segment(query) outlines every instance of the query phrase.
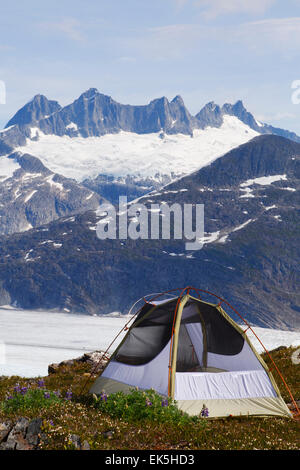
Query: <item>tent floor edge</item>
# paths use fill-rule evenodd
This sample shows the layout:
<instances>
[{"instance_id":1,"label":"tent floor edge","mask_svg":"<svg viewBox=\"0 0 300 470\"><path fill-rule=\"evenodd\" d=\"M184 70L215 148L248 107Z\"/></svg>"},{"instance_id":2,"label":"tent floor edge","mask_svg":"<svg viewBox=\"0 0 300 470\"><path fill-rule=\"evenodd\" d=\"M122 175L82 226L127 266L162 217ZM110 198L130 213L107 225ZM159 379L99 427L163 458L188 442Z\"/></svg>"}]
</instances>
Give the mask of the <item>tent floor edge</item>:
<instances>
[{"instance_id":1,"label":"tent floor edge","mask_svg":"<svg viewBox=\"0 0 300 470\"><path fill-rule=\"evenodd\" d=\"M292 418L292 414L281 397L260 397L258 398L223 399L210 399L180 400L176 400L178 407L183 411L192 416L196 416L200 414L203 406L207 407L209 418L222 418L245 416L255 416L259 417L274 416L278 416L288 418Z\"/></svg>"},{"instance_id":2,"label":"tent floor edge","mask_svg":"<svg viewBox=\"0 0 300 470\"><path fill-rule=\"evenodd\" d=\"M104 391L107 395L119 392L123 392L125 394L129 394L131 391L136 389L141 390L145 390L144 388L138 387L134 385L127 384L110 378L99 376L89 390L90 394L100 395ZM157 391L156 392L164 398L167 398L167 395Z\"/></svg>"},{"instance_id":3,"label":"tent floor edge","mask_svg":"<svg viewBox=\"0 0 300 470\"><path fill-rule=\"evenodd\" d=\"M238 417L242 416L247 417L264 417L275 416L288 418L292 418L292 414L285 403L282 397L260 397L256 398L224 399L206 399L184 400L175 400L179 409L191 416L199 416L204 405L208 410L208 418L219 418ZM107 395L120 392L128 394L137 387L104 377L98 377L88 392L99 396L104 391ZM157 391L158 394L165 398L165 395Z\"/></svg>"}]
</instances>

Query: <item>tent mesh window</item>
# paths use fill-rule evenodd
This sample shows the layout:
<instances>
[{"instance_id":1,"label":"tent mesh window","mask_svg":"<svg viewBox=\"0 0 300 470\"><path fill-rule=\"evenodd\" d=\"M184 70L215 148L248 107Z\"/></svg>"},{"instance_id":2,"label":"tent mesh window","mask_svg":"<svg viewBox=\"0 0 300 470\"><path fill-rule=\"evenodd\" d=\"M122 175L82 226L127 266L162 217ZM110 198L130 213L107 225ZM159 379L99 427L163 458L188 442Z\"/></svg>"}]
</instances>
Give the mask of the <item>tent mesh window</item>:
<instances>
[{"instance_id":1,"label":"tent mesh window","mask_svg":"<svg viewBox=\"0 0 300 470\"><path fill-rule=\"evenodd\" d=\"M207 352L222 355L237 355L242 351L244 344L244 339L241 335L223 316L217 309L217 308L208 304L202 303L199 306L199 310L204 322L204 326L206 331Z\"/></svg>"},{"instance_id":2,"label":"tent mesh window","mask_svg":"<svg viewBox=\"0 0 300 470\"><path fill-rule=\"evenodd\" d=\"M176 307L177 299L164 305L159 306L147 316L148 312L154 307L148 304L143 308L133 324L125 340L121 345L114 357L115 361L131 365L142 365L148 363L160 353L168 343L171 337L173 324L174 312Z\"/></svg>"},{"instance_id":3,"label":"tent mesh window","mask_svg":"<svg viewBox=\"0 0 300 470\"><path fill-rule=\"evenodd\" d=\"M191 335L193 328L201 337L201 342L205 348L204 354L211 353L223 355L235 355L240 353L243 348L244 340L240 334L221 314L215 307L204 302L190 300L184 307L179 333L177 356L177 371L184 371L199 370L203 367L202 360L203 351L199 353L199 341L195 345L195 335ZM167 303L156 307L152 312L153 305L146 304L137 317L126 337L114 357L115 361L131 365L143 365L154 359L165 347L171 338L174 315L177 303L177 298ZM205 334L205 342L203 337Z\"/></svg>"},{"instance_id":4,"label":"tent mesh window","mask_svg":"<svg viewBox=\"0 0 300 470\"><path fill-rule=\"evenodd\" d=\"M177 353L176 368L176 372L203 372L207 371L208 353L213 353L214 355L227 356L239 354L243 348L244 340L240 334L221 314L215 306L201 302L189 301L186 305L183 311L179 333Z\"/></svg>"}]
</instances>

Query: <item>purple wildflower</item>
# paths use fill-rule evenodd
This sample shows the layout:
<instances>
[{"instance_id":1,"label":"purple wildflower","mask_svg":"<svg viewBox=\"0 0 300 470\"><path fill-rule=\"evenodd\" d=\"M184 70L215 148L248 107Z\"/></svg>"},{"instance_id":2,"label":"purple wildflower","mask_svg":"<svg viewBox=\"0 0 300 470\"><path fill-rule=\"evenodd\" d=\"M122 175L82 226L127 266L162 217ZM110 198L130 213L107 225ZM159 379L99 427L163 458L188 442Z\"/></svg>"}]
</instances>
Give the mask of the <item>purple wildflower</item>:
<instances>
[{"instance_id":1,"label":"purple wildflower","mask_svg":"<svg viewBox=\"0 0 300 470\"><path fill-rule=\"evenodd\" d=\"M209 415L209 411L207 407L205 405L204 403L200 414L201 416L202 417L207 418Z\"/></svg>"},{"instance_id":2,"label":"purple wildflower","mask_svg":"<svg viewBox=\"0 0 300 470\"><path fill-rule=\"evenodd\" d=\"M28 388L25 386L21 388L20 391L21 394L24 395L27 393Z\"/></svg>"},{"instance_id":3,"label":"purple wildflower","mask_svg":"<svg viewBox=\"0 0 300 470\"><path fill-rule=\"evenodd\" d=\"M49 399L50 397L50 393L48 392L44 392L44 398Z\"/></svg>"},{"instance_id":4,"label":"purple wildflower","mask_svg":"<svg viewBox=\"0 0 300 470\"><path fill-rule=\"evenodd\" d=\"M162 400L161 405L163 407L167 407L169 403L168 404L168 399L164 399L166 400Z\"/></svg>"},{"instance_id":5,"label":"purple wildflower","mask_svg":"<svg viewBox=\"0 0 300 470\"><path fill-rule=\"evenodd\" d=\"M146 399L146 406L152 406L152 402L147 398Z\"/></svg>"},{"instance_id":6,"label":"purple wildflower","mask_svg":"<svg viewBox=\"0 0 300 470\"><path fill-rule=\"evenodd\" d=\"M45 382L42 378L40 381L39 379L37 383L38 387L39 388L44 388L45 386Z\"/></svg>"},{"instance_id":7,"label":"purple wildflower","mask_svg":"<svg viewBox=\"0 0 300 470\"><path fill-rule=\"evenodd\" d=\"M57 391L52 392L58 397L60 397L61 394L59 390Z\"/></svg>"},{"instance_id":8,"label":"purple wildflower","mask_svg":"<svg viewBox=\"0 0 300 470\"><path fill-rule=\"evenodd\" d=\"M66 398L67 400L71 400L72 398L72 391L70 390L69 389L66 393Z\"/></svg>"},{"instance_id":9,"label":"purple wildflower","mask_svg":"<svg viewBox=\"0 0 300 470\"><path fill-rule=\"evenodd\" d=\"M51 426L54 426L53 420L49 420L51 421L49 422Z\"/></svg>"},{"instance_id":10,"label":"purple wildflower","mask_svg":"<svg viewBox=\"0 0 300 470\"><path fill-rule=\"evenodd\" d=\"M103 401L107 402L107 396L103 391L100 396L100 400Z\"/></svg>"},{"instance_id":11,"label":"purple wildflower","mask_svg":"<svg viewBox=\"0 0 300 470\"><path fill-rule=\"evenodd\" d=\"M9 400L13 399L13 396L11 395L10 394L7 398L7 400Z\"/></svg>"},{"instance_id":12,"label":"purple wildflower","mask_svg":"<svg viewBox=\"0 0 300 470\"><path fill-rule=\"evenodd\" d=\"M21 392L21 388L19 384L20 383L17 383L14 388L14 392L16 393L20 393Z\"/></svg>"}]
</instances>

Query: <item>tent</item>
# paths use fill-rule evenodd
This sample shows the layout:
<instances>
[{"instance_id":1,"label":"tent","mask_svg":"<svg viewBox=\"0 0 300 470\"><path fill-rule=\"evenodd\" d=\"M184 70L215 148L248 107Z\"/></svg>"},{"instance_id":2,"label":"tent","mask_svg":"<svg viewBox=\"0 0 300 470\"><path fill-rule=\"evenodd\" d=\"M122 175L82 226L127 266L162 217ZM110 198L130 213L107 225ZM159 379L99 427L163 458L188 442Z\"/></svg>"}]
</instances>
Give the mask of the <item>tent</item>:
<instances>
[{"instance_id":1,"label":"tent","mask_svg":"<svg viewBox=\"0 0 300 470\"><path fill-rule=\"evenodd\" d=\"M180 296L162 301L152 300L144 303L124 338L111 357L105 369L92 386L89 393L99 394L103 391L109 394L121 391L128 393L135 387L145 390L152 388L163 396L175 399L179 408L191 415L199 415L203 407L208 408L209 417L222 417L232 415L274 415L291 417L291 413L283 400L273 377L266 364L254 348L245 332L223 309L220 302L216 304L207 302L190 294L188 287Z\"/></svg>"}]
</instances>

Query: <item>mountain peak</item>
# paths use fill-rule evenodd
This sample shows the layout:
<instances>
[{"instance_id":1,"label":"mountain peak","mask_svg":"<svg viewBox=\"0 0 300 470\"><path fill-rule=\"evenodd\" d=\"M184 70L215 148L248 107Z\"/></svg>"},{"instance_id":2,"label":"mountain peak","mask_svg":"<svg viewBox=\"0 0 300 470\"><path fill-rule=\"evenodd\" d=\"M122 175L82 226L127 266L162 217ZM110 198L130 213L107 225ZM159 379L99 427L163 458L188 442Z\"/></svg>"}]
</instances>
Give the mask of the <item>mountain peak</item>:
<instances>
[{"instance_id":1,"label":"mountain peak","mask_svg":"<svg viewBox=\"0 0 300 470\"><path fill-rule=\"evenodd\" d=\"M235 106L239 105L237 106L243 106L244 107L243 101L241 100L237 100L235 104Z\"/></svg>"},{"instance_id":2,"label":"mountain peak","mask_svg":"<svg viewBox=\"0 0 300 470\"><path fill-rule=\"evenodd\" d=\"M234 109L244 110L247 111L242 100L238 100L233 106L233 110Z\"/></svg>"},{"instance_id":3,"label":"mountain peak","mask_svg":"<svg viewBox=\"0 0 300 470\"><path fill-rule=\"evenodd\" d=\"M151 100L150 104L157 103L162 103L164 105L169 104L169 103L168 99L164 96L162 96L162 97Z\"/></svg>"},{"instance_id":4,"label":"mountain peak","mask_svg":"<svg viewBox=\"0 0 300 470\"><path fill-rule=\"evenodd\" d=\"M37 94L26 104L29 104L35 102L46 101L44 102L49 101L47 97L45 95L41 94Z\"/></svg>"},{"instance_id":5,"label":"mountain peak","mask_svg":"<svg viewBox=\"0 0 300 470\"><path fill-rule=\"evenodd\" d=\"M183 99L180 95L177 95L173 98L172 103L176 103L180 105L185 106Z\"/></svg>"},{"instance_id":6,"label":"mountain peak","mask_svg":"<svg viewBox=\"0 0 300 470\"><path fill-rule=\"evenodd\" d=\"M98 94L99 94L99 92L97 88L90 88L80 95L82 97L90 98L95 95Z\"/></svg>"},{"instance_id":7,"label":"mountain peak","mask_svg":"<svg viewBox=\"0 0 300 470\"><path fill-rule=\"evenodd\" d=\"M204 128L208 126L213 127L219 127L222 125L223 121L223 116L222 111L219 105L218 105L213 101L211 101L206 104L195 117L198 121L200 126L200 128Z\"/></svg>"},{"instance_id":8,"label":"mountain peak","mask_svg":"<svg viewBox=\"0 0 300 470\"><path fill-rule=\"evenodd\" d=\"M37 94L15 114L5 127L6 128L16 124L20 126L25 126L32 123L40 120L47 117L53 113L60 110L62 108L57 101L48 100L48 98L41 94Z\"/></svg>"},{"instance_id":9,"label":"mountain peak","mask_svg":"<svg viewBox=\"0 0 300 470\"><path fill-rule=\"evenodd\" d=\"M223 110L224 114L229 114L234 115L239 118L243 115L247 114L252 116L252 114L246 109L242 100L238 100L233 104L229 103L225 103L222 107L222 112Z\"/></svg>"}]
</instances>

